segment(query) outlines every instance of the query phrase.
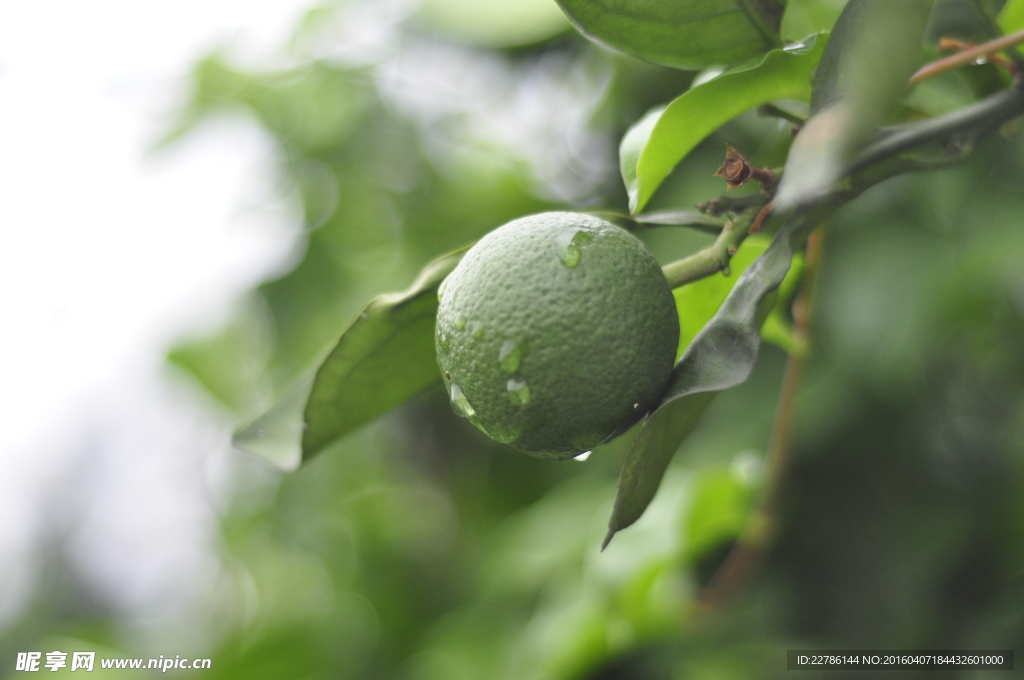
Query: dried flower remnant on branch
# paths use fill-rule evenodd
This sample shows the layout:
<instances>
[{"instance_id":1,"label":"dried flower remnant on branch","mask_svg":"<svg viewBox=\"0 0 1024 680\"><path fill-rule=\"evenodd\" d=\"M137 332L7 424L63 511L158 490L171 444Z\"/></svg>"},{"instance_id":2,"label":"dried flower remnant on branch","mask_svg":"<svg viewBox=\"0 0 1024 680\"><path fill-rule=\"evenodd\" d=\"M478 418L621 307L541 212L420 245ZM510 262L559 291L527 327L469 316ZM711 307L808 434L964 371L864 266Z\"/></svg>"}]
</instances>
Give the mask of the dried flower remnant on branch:
<instances>
[{"instance_id":1,"label":"dried flower remnant on branch","mask_svg":"<svg viewBox=\"0 0 1024 680\"><path fill-rule=\"evenodd\" d=\"M731 146L727 146L726 158L722 165L713 175L726 180L728 189L732 190L742 186L752 179L760 183L762 192L766 196L777 180L775 173L769 168L758 168L753 166L741 153Z\"/></svg>"}]
</instances>

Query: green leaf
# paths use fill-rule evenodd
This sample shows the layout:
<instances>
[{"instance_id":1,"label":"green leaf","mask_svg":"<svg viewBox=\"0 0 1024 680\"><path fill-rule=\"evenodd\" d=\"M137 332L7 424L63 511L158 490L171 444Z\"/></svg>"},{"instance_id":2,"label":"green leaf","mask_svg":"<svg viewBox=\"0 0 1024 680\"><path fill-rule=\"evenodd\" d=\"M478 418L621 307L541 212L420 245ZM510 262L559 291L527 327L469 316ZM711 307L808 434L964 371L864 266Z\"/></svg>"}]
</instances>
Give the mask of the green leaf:
<instances>
[{"instance_id":1,"label":"green leaf","mask_svg":"<svg viewBox=\"0 0 1024 680\"><path fill-rule=\"evenodd\" d=\"M1009 34L1024 29L1024 0L1007 0L998 17L998 25L1003 32Z\"/></svg>"},{"instance_id":2,"label":"green leaf","mask_svg":"<svg viewBox=\"0 0 1024 680\"><path fill-rule=\"evenodd\" d=\"M805 220L792 218L775 236L766 250L741 274L720 308L692 341L675 367L658 408L646 418L626 457L619 478L617 495L603 547L607 545L616 532L634 523L642 514L654 496L671 459L680 445L689 434L716 393L744 382L753 370L760 344L759 327L775 302L773 295L790 270L796 247L806 237Z\"/></svg>"},{"instance_id":3,"label":"green leaf","mask_svg":"<svg viewBox=\"0 0 1024 680\"><path fill-rule=\"evenodd\" d=\"M693 88L674 100L655 121L638 157L635 170L626 168L633 162L619 155L629 196L631 213L641 211L656 190L683 158L717 128L748 109L776 100L808 100L811 93L810 78L825 46L827 36L819 34L786 48L770 51L759 63L731 71ZM631 157L644 132L644 124L653 112L625 135L622 146ZM631 175L636 177L635 183L630 182Z\"/></svg>"},{"instance_id":4,"label":"green leaf","mask_svg":"<svg viewBox=\"0 0 1024 680\"><path fill-rule=\"evenodd\" d=\"M716 274L677 288L673 290L680 322L680 336L677 357L681 355L721 306L739 277ZM767 239L763 238L749 237L730 260L730 267L735 273L745 269L767 248Z\"/></svg>"},{"instance_id":5,"label":"green leaf","mask_svg":"<svg viewBox=\"0 0 1024 680\"><path fill-rule=\"evenodd\" d=\"M766 250L770 242L768 238L759 234L747 238L729 262L733 276L715 275L704 278L673 290L680 322L680 335L677 356L681 356L697 335L714 316L723 303L738 280L737 273L744 271ZM798 253L794 258L794 263L781 286L779 303L774 306L761 330L762 339L768 340L788 351L793 347L792 340L785 336L784 308L791 303L803 269L802 255ZM775 324L783 324L783 329L777 328Z\"/></svg>"},{"instance_id":6,"label":"green leaf","mask_svg":"<svg viewBox=\"0 0 1024 680\"><path fill-rule=\"evenodd\" d=\"M793 258L790 269L783 282L778 289L778 298L761 327L760 334L762 340L775 345L789 354L802 355L806 350L805 342L794 335L790 311L805 269L805 261L802 253L796 252Z\"/></svg>"},{"instance_id":7,"label":"green leaf","mask_svg":"<svg viewBox=\"0 0 1024 680\"><path fill-rule=\"evenodd\" d=\"M836 23L815 79L811 116L793 143L776 198L776 210L783 210L801 204L830 186L841 177L848 157L873 135L908 92L908 79L920 64L924 33L933 0L851 0Z\"/></svg>"},{"instance_id":8,"label":"green leaf","mask_svg":"<svg viewBox=\"0 0 1024 680\"><path fill-rule=\"evenodd\" d=\"M652 226L685 226L707 230L717 234L726 225L723 220L711 217L704 213L687 210L666 210L637 215L632 218L637 224Z\"/></svg>"},{"instance_id":9,"label":"green leaf","mask_svg":"<svg viewBox=\"0 0 1024 680\"><path fill-rule=\"evenodd\" d=\"M697 69L741 63L781 44L778 33L785 0L556 0L570 20L586 35L630 55L655 63L685 69Z\"/></svg>"},{"instance_id":10,"label":"green leaf","mask_svg":"<svg viewBox=\"0 0 1024 680\"><path fill-rule=\"evenodd\" d=\"M636 212L638 190L637 173L637 165L642 152L647 143L656 124L665 110L666 106L654 107L648 112L626 132L622 139L619 149L620 170L628 195L631 212Z\"/></svg>"},{"instance_id":11,"label":"green leaf","mask_svg":"<svg viewBox=\"0 0 1024 680\"><path fill-rule=\"evenodd\" d=\"M411 286L401 293L384 294L371 299L343 333L335 346L313 375L305 379L271 410L236 433L234 442L237 447L263 457L284 469L293 469L348 433L397 406L431 384L440 380L434 348L434 324L438 305L437 292L440 283L455 267L469 245L429 262Z\"/></svg>"},{"instance_id":12,"label":"green leaf","mask_svg":"<svg viewBox=\"0 0 1024 680\"><path fill-rule=\"evenodd\" d=\"M379 295L370 301L346 330L318 370L304 412L306 428L302 437L302 457L305 461L351 431L390 410L440 379L434 344L434 327L438 305L437 290L444 278L453 270L470 246L466 246L430 262L405 292Z\"/></svg>"},{"instance_id":13,"label":"green leaf","mask_svg":"<svg viewBox=\"0 0 1024 680\"><path fill-rule=\"evenodd\" d=\"M458 41L480 47L501 48L533 44L550 38L569 29L569 24L556 5L548 0L423 0L419 3L418 12L435 30Z\"/></svg>"},{"instance_id":14,"label":"green leaf","mask_svg":"<svg viewBox=\"0 0 1024 680\"><path fill-rule=\"evenodd\" d=\"M607 547L616 532L634 523L643 513L652 500L672 458L681 443L693 430L715 396L716 392L703 392L673 401L660 407L647 417L632 444L620 472L618 488L608 531L600 549Z\"/></svg>"}]
</instances>

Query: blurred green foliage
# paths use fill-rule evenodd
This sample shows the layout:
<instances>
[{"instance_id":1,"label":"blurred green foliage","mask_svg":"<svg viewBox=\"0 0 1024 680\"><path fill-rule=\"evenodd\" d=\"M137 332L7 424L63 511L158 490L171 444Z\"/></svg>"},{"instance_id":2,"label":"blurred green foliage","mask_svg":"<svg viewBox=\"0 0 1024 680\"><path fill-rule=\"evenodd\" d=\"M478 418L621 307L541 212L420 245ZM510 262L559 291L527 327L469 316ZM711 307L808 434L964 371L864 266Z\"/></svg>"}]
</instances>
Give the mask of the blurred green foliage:
<instances>
[{"instance_id":1,"label":"blurred green foliage","mask_svg":"<svg viewBox=\"0 0 1024 680\"><path fill-rule=\"evenodd\" d=\"M598 552L629 434L581 463L539 461L494 444L453 413L440 385L346 438L277 484L272 503L236 506L223 520L224 554L232 576L211 668L203 678L405 678L409 680L680 680L785 677L786 648L1024 649L1024 184L1024 139L994 136L962 167L892 179L841 210L829 226L813 317L812 350L797 403L797 433L783 490L781 532L751 583L720 614L704 615L693 602L745 524L761 481L761 467L786 356L766 346L750 381L719 396L677 456L654 503L640 521ZM556 91L571 90L578 70L599 73L600 96L590 98L589 130L609 151L598 180L578 206L552 199L521 154L496 140L469 142L445 133L472 120L472 110L424 121L388 96L389 71L410 44L438 40L415 15L398 29L400 38L376 63L353 65L299 54L279 69L247 73L216 53L196 64L193 97L177 136L214 115L237 113L255 117L279 144L281 180L301 203L306 231L292 271L258 287L217 335L185 341L169 356L239 420L255 415L317 362L370 296L406 287L422 264L518 216L555 207L627 207L611 152L626 129L647 110L684 92L694 74L657 67L608 53L563 29L514 47L454 47L453 70L491 59L511 90L554 72L551 89L532 93L557 128ZM752 159L775 158L789 127L749 112L730 122L691 153L653 197L650 208L687 208L722 191L712 175L728 142ZM124 649L109 612L83 605L69 613L51 591L3 641L4 650L33 648L56 633ZM828 28L843 4L829 0L790 0L781 33L790 39ZM663 228L641 234L661 262L688 254L710 240L704 235ZM934 106L952 108L972 89L972 72L957 72L927 94ZM928 674L936 678L982 677L950 669ZM343 4L310 15L326 22ZM846 676L808 671L806 678Z\"/></svg>"}]
</instances>

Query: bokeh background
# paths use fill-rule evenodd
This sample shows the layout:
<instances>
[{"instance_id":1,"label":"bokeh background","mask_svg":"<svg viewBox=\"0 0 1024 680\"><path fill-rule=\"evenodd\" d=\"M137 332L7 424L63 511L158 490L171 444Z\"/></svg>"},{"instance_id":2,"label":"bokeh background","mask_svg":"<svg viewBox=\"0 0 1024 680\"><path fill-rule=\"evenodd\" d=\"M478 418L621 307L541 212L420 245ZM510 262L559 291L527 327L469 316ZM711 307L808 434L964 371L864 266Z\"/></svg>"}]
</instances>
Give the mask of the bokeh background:
<instances>
[{"instance_id":1,"label":"bokeh background","mask_svg":"<svg viewBox=\"0 0 1024 680\"><path fill-rule=\"evenodd\" d=\"M693 603L745 525L765 476L763 460L787 355L767 344L750 382L719 397L674 461L658 496L641 521L598 553L629 435L597 451L586 462L544 463L492 443L452 413L440 384L288 475L229 446L231 431L266 408L308 370L372 294L405 288L423 263L518 216L548 209L625 209L615 149L627 126L706 75L652 66L589 43L570 27L552 0L181 1L171 6L104 0L91 3L8 3L0 8L0 280L5 322L0 338L0 413L0 677L13 676L17 651L91 649L106 657L211 657L207 678L629 679L784 678L786 648L1024 649L1024 142L1012 126L984 143L965 166L889 181L840 211L829 226L814 309L809 363L796 404L796 433L782 490L781 530L761 566L722 610L708 615ZM714 134L678 168L650 208L688 208L723 191L713 173L728 142L759 164L780 164L790 137L787 124L749 112ZM999 85L990 65L976 65L919 89L903 114L946 112ZM794 40L832 25L843 0L790 0L782 33ZM667 227L640 234L662 263L691 253L709 237ZM978 38L966 3L944 0L929 34ZM929 677L982 677L945 670Z\"/></svg>"}]
</instances>

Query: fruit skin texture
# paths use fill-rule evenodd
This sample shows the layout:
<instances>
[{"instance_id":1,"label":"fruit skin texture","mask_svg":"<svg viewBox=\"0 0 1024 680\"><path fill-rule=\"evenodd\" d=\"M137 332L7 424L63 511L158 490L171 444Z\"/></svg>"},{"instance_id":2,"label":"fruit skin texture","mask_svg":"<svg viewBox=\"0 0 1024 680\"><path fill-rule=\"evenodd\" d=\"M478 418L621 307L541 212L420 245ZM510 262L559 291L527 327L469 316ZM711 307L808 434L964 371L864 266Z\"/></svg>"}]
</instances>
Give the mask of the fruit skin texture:
<instances>
[{"instance_id":1,"label":"fruit skin texture","mask_svg":"<svg viewBox=\"0 0 1024 680\"><path fill-rule=\"evenodd\" d=\"M679 334L678 317L672 293L658 264L638 239L620 228L592 216L555 211L518 219L493 231L473 246L441 286L435 338L439 365L454 408L494 440L539 457L559 460L574 457L625 431L656 404L673 367Z\"/></svg>"}]
</instances>

